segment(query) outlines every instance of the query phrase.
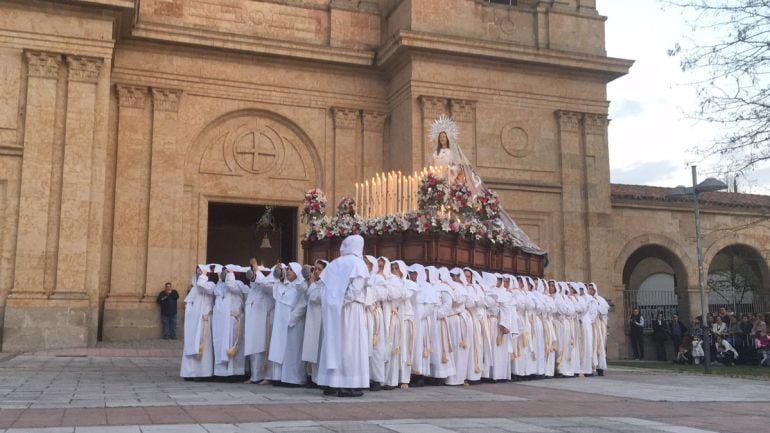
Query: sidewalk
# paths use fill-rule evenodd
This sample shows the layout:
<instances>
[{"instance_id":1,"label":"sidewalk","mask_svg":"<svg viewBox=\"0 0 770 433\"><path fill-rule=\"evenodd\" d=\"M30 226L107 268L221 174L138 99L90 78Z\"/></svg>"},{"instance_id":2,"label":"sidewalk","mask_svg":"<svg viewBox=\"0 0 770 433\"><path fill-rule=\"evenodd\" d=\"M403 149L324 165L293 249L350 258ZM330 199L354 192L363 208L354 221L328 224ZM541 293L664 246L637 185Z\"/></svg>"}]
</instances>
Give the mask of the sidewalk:
<instances>
[{"instance_id":1,"label":"sidewalk","mask_svg":"<svg viewBox=\"0 0 770 433\"><path fill-rule=\"evenodd\" d=\"M487 384L465 387L430 387L368 393L361 399L324 398L319 390L281 388L248 384L185 382L178 378L179 349L156 347L111 347L72 351L61 351L19 355L0 361L0 431L79 432L267 432L391 432L418 433L531 431L536 432L595 432L696 433L700 431L746 432L763 430L770 422L766 409L770 396L770 383L765 381L682 375L625 368L611 369L606 377L543 380L523 383ZM160 356L175 349L175 355Z\"/></svg>"}]
</instances>

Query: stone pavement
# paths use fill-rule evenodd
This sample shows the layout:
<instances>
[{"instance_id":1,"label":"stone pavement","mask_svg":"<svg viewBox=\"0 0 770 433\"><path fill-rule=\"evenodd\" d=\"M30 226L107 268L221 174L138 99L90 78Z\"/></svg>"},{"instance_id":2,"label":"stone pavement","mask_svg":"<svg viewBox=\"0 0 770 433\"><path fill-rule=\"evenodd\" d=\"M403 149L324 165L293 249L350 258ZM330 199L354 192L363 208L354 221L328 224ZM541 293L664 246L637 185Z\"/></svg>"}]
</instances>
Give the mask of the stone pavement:
<instances>
[{"instance_id":1,"label":"stone pavement","mask_svg":"<svg viewBox=\"0 0 770 433\"><path fill-rule=\"evenodd\" d=\"M361 399L324 398L318 390L239 384L185 382L178 378L178 357L161 356L161 350L172 351L168 348L97 347L92 354L68 352L0 355L0 432L102 432L106 433L139 432L364 432L429 433L468 432L612 432L675 433L763 431L770 422L766 406L770 400L770 383L766 381L685 375L638 369L611 369L606 377L563 379L465 387L430 387L368 393Z\"/></svg>"}]
</instances>

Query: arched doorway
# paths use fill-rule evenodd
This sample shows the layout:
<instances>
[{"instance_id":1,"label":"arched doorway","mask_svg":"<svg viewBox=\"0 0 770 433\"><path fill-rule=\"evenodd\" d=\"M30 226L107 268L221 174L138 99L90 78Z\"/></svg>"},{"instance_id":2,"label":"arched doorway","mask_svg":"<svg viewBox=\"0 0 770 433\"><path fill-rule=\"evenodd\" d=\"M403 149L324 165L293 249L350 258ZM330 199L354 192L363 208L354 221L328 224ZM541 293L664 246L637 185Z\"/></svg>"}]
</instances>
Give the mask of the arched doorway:
<instances>
[{"instance_id":1,"label":"arched doorway","mask_svg":"<svg viewBox=\"0 0 770 433\"><path fill-rule=\"evenodd\" d=\"M767 287L768 281L768 271L767 264L759 252L753 247L743 244L733 244L719 250L709 264L708 273L709 310L715 312L722 308L726 308L734 311L736 315L769 311L770 307Z\"/></svg>"},{"instance_id":2,"label":"arched doorway","mask_svg":"<svg viewBox=\"0 0 770 433\"><path fill-rule=\"evenodd\" d=\"M656 244L648 244L637 248L628 258L623 269L624 301L624 317L629 317L633 308L639 308L646 321L647 328L658 312L662 312L667 319L674 313L686 318L688 314L687 283L687 274L681 259L667 247Z\"/></svg>"},{"instance_id":3,"label":"arched doorway","mask_svg":"<svg viewBox=\"0 0 770 433\"><path fill-rule=\"evenodd\" d=\"M278 259L285 262L295 260L299 257L301 231L298 213L306 190L317 187L323 188L323 168L318 150L304 130L290 119L270 111L251 109L228 113L210 122L192 143L187 156L185 175L185 192L190 208L190 229L191 263L222 261L245 264L251 256L264 265L270 265Z\"/></svg>"}]
</instances>

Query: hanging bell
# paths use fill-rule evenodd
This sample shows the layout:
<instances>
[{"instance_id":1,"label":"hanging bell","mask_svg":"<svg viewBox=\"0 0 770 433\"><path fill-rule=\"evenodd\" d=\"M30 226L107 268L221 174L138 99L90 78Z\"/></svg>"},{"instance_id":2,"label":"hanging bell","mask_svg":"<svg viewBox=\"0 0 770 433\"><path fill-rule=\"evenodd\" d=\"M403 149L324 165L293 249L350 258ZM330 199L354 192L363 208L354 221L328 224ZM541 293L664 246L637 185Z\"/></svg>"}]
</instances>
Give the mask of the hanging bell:
<instances>
[{"instance_id":1,"label":"hanging bell","mask_svg":"<svg viewBox=\"0 0 770 433\"><path fill-rule=\"evenodd\" d=\"M260 247L262 249L271 249L272 247L269 238L267 234L265 234L261 242Z\"/></svg>"}]
</instances>

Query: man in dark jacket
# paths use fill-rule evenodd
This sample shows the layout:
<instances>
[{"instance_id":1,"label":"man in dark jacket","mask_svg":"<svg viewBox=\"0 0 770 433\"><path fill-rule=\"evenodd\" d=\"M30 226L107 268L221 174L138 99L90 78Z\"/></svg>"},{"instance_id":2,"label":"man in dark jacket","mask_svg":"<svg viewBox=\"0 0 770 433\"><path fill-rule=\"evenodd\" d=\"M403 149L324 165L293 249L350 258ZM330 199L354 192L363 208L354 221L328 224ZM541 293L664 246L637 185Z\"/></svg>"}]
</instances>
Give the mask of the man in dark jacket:
<instances>
[{"instance_id":1,"label":"man in dark jacket","mask_svg":"<svg viewBox=\"0 0 770 433\"><path fill-rule=\"evenodd\" d=\"M688 328L684 324L679 318L678 314L673 314L672 319L669 324L669 334L672 339L674 349L673 353L677 354L687 332Z\"/></svg>"},{"instance_id":2,"label":"man in dark jacket","mask_svg":"<svg viewBox=\"0 0 770 433\"><path fill-rule=\"evenodd\" d=\"M668 329L662 312L660 312L652 324L653 332L652 336L655 344L657 357L657 361L666 361L665 341L667 340Z\"/></svg>"},{"instance_id":3,"label":"man in dark jacket","mask_svg":"<svg viewBox=\"0 0 770 433\"><path fill-rule=\"evenodd\" d=\"M179 296L176 290L173 290L171 282L166 282L164 286L164 290L160 292L156 300L157 303L160 304L161 310L161 318L163 333L163 339L176 339L177 311L177 303Z\"/></svg>"}]
</instances>

